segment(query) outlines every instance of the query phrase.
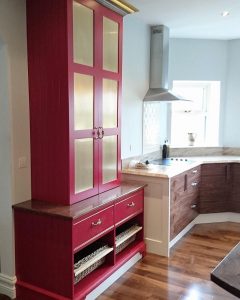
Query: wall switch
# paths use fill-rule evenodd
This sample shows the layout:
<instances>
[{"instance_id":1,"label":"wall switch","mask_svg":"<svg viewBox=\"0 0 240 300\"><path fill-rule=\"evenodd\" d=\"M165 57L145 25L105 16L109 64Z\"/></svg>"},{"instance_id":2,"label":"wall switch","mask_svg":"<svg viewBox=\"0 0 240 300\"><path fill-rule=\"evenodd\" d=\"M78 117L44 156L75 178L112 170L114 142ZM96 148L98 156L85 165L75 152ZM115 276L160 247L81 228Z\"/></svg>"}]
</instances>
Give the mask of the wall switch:
<instances>
[{"instance_id":1,"label":"wall switch","mask_svg":"<svg viewBox=\"0 0 240 300\"><path fill-rule=\"evenodd\" d=\"M21 168L27 168L27 158L25 157L20 157L18 160L18 166L19 170Z\"/></svg>"}]
</instances>

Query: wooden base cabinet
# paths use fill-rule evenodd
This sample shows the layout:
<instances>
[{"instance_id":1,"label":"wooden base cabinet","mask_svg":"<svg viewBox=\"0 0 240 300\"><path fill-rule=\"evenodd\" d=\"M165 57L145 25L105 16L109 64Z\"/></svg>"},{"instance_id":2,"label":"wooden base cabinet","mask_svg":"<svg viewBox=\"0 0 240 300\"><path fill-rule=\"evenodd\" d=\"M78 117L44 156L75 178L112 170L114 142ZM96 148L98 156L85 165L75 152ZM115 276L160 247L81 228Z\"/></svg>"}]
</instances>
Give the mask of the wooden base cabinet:
<instances>
[{"instance_id":1,"label":"wooden base cabinet","mask_svg":"<svg viewBox=\"0 0 240 300\"><path fill-rule=\"evenodd\" d=\"M17 299L19 300L82 299L132 257L139 252L145 254L145 245L143 241L143 235L144 193L143 186L123 185L119 187L71 206L58 206L40 201L28 201L14 206L16 253Z\"/></svg>"},{"instance_id":2,"label":"wooden base cabinet","mask_svg":"<svg viewBox=\"0 0 240 300\"><path fill-rule=\"evenodd\" d=\"M193 221L198 214L199 195L200 175L201 170L199 166L183 173L172 178L170 184L170 239L172 240L179 233L192 221Z\"/></svg>"}]
</instances>

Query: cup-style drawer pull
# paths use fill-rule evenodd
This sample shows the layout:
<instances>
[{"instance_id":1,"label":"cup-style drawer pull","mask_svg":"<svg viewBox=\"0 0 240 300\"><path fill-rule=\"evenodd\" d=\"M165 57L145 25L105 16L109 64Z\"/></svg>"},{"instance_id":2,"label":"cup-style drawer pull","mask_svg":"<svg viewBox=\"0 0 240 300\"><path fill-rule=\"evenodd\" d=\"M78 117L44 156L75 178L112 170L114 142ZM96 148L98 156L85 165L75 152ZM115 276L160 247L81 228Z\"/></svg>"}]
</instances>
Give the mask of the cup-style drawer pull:
<instances>
[{"instance_id":1,"label":"cup-style drawer pull","mask_svg":"<svg viewBox=\"0 0 240 300\"><path fill-rule=\"evenodd\" d=\"M199 184L196 182L192 182L191 185L193 186L197 186Z\"/></svg>"},{"instance_id":2,"label":"cup-style drawer pull","mask_svg":"<svg viewBox=\"0 0 240 300\"><path fill-rule=\"evenodd\" d=\"M194 173L194 174L198 172L198 170L193 170L192 173Z\"/></svg>"},{"instance_id":3,"label":"cup-style drawer pull","mask_svg":"<svg viewBox=\"0 0 240 300\"><path fill-rule=\"evenodd\" d=\"M133 202L129 203L126 205L129 207L134 207L135 205L135 203Z\"/></svg>"},{"instance_id":4,"label":"cup-style drawer pull","mask_svg":"<svg viewBox=\"0 0 240 300\"><path fill-rule=\"evenodd\" d=\"M92 226L97 226L102 224L102 220L100 219L99 218L96 222L92 222Z\"/></svg>"},{"instance_id":5,"label":"cup-style drawer pull","mask_svg":"<svg viewBox=\"0 0 240 300\"><path fill-rule=\"evenodd\" d=\"M192 207L190 208L194 209L198 206L195 204L194 204L190 206Z\"/></svg>"}]
</instances>

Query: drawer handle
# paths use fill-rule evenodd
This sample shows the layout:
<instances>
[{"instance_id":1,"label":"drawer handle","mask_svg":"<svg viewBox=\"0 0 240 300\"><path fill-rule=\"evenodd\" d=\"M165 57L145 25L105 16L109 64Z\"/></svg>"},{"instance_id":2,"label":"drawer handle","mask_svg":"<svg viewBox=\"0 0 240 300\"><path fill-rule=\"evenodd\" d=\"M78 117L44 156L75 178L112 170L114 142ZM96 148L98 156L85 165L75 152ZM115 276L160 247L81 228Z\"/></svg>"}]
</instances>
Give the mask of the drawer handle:
<instances>
[{"instance_id":1,"label":"drawer handle","mask_svg":"<svg viewBox=\"0 0 240 300\"><path fill-rule=\"evenodd\" d=\"M195 209L197 206L198 205L195 204L191 205L191 209Z\"/></svg>"},{"instance_id":2,"label":"drawer handle","mask_svg":"<svg viewBox=\"0 0 240 300\"><path fill-rule=\"evenodd\" d=\"M102 224L102 220L100 219L99 218L96 222L92 222L92 226L98 226Z\"/></svg>"},{"instance_id":3,"label":"drawer handle","mask_svg":"<svg viewBox=\"0 0 240 300\"><path fill-rule=\"evenodd\" d=\"M135 205L135 203L133 202L129 203L126 205L129 207L134 207Z\"/></svg>"},{"instance_id":4,"label":"drawer handle","mask_svg":"<svg viewBox=\"0 0 240 300\"><path fill-rule=\"evenodd\" d=\"M197 186L199 184L196 182L192 182L191 185L193 186Z\"/></svg>"},{"instance_id":5,"label":"drawer handle","mask_svg":"<svg viewBox=\"0 0 240 300\"><path fill-rule=\"evenodd\" d=\"M198 172L198 170L193 170L192 173L194 173L194 174Z\"/></svg>"}]
</instances>

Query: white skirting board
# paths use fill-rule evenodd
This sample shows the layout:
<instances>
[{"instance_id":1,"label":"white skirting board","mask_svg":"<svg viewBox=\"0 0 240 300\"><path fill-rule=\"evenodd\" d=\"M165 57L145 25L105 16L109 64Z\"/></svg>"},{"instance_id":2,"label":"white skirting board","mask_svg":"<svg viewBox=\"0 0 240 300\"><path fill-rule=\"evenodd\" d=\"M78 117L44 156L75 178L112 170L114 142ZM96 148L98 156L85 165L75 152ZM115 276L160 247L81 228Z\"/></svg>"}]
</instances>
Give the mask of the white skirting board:
<instances>
[{"instance_id":1,"label":"white skirting board","mask_svg":"<svg viewBox=\"0 0 240 300\"><path fill-rule=\"evenodd\" d=\"M8 296L12 299L15 299L16 297L16 290L15 286L16 282L16 277L11 277L7 275L0 273L0 293Z\"/></svg>"},{"instance_id":2,"label":"white skirting board","mask_svg":"<svg viewBox=\"0 0 240 300\"><path fill-rule=\"evenodd\" d=\"M128 270L137 262L142 258L142 254L138 253L134 256L116 271L110 276L102 283L95 289L89 294L87 296L85 299L88 300L93 300L95 299L101 294L110 286L120 277Z\"/></svg>"},{"instance_id":3,"label":"white skirting board","mask_svg":"<svg viewBox=\"0 0 240 300\"><path fill-rule=\"evenodd\" d=\"M169 246L170 248L182 238L194 225L201 224L211 223L228 222L235 222L240 223L240 215L239 213L235 213L227 212L225 213L219 213L201 214L199 215L189 224L171 241L170 242Z\"/></svg>"}]
</instances>

